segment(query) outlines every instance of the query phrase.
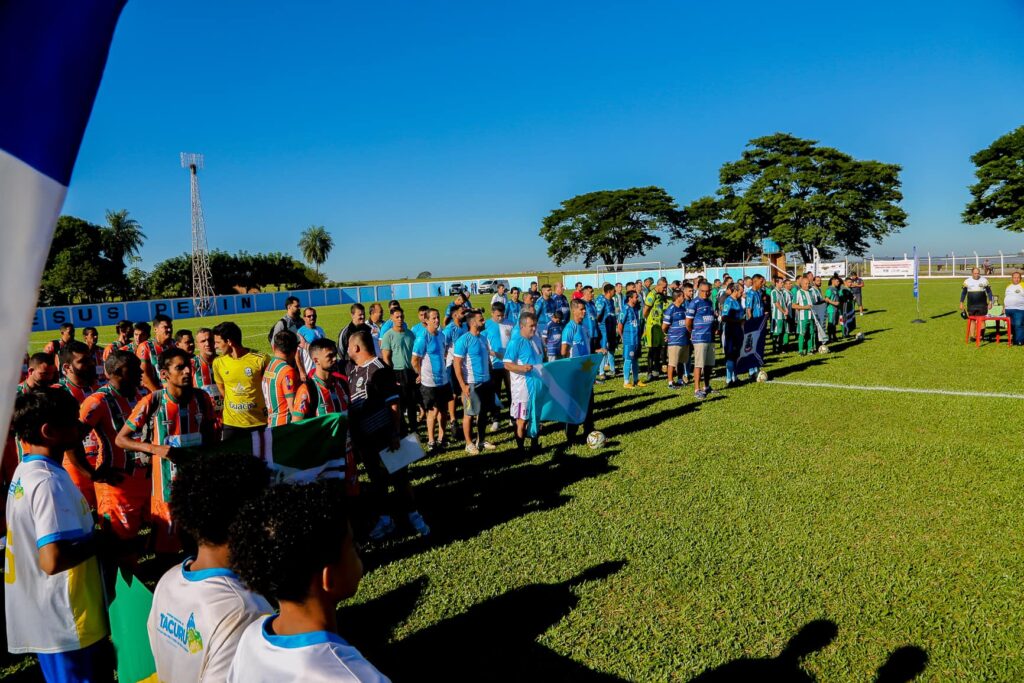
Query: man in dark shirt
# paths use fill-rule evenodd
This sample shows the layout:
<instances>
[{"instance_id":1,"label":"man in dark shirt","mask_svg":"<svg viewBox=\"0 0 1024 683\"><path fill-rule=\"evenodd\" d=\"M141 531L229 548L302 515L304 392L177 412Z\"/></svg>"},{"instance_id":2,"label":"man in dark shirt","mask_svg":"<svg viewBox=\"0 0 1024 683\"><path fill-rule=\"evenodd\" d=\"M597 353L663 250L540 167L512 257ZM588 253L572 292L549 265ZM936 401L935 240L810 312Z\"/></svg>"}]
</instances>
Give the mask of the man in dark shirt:
<instances>
[{"instance_id":1,"label":"man in dark shirt","mask_svg":"<svg viewBox=\"0 0 1024 683\"><path fill-rule=\"evenodd\" d=\"M348 357L347 352L349 339L350 335L356 331L364 330L371 334L372 340L372 331L370 327L366 322L366 316L365 309L361 303L355 303L350 306L351 321L347 326L343 328L339 334L338 341L339 362L338 365L339 369L347 372L351 367L351 362ZM375 347L371 346L371 353L375 351Z\"/></svg>"},{"instance_id":2,"label":"man in dark shirt","mask_svg":"<svg viewBox=\"0 0 1024 683\"><path fill-rule=\"evenodd\" d=\"M387 502L396 514L405 513L410 523L419 535L426 536L430 533L429 527L416 509L411 485L406 466L390 474L381 459L381 450L398 450L401 424L401 409L397 383L393 370L375 356L372 336L369 330L356 329L347 336L349 361L348 378L350 399L349 418L353 446L357 459L361 460L371 481L370 506L381 513L369 537L379 541L396 529L392 516L385 511ZM392 495L388 495L389 487L393 488Z\"/></svg>"}]
</instances>

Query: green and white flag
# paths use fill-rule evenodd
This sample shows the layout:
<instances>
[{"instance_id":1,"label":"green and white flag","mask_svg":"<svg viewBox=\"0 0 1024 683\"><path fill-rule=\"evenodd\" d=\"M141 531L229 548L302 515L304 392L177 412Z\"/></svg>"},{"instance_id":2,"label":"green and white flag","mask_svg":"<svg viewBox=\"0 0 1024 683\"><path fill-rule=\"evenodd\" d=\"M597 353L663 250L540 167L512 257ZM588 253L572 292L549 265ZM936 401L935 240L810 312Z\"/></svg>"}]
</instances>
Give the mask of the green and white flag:
<instances>
[{"instance_id":1,"label":"green and white flag","mask_svg":"<svg viewBox=\"0 0 1024 683\"><path fill-rule=\"evenodd\" d=\"M347 416L341 413L333 413L295 423L277 426L210 446L182 449L197 457L217 452L247 452L263 460L273 472L273 482L304 483L320 478L344 478L352 476L353 461L348 457Z\"/></svg>"}]
</instances>

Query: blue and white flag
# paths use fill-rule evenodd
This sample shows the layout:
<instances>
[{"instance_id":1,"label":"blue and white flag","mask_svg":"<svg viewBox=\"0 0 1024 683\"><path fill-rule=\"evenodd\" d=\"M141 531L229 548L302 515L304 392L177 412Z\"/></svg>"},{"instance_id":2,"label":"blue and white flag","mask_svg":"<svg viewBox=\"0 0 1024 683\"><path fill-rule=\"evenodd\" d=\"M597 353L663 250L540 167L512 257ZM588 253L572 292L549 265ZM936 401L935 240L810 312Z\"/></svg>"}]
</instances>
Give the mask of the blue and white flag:
<instances>
[{"instance_id":1,"label":"blue and white flag","mask_svg":"<svg viewBox=\"0 0 1024 683\"><path fill-rule=\"evenodd\" d=\"M919 299L919 267L918 258L916 250L916 245L913 248L913 260L914 276L913 295L915 299Z\"/></svg>"},{"instance_id":2,"label":"blue and white flag","mask_svg":"<svg viewBox=\"0 0 1024 683\"><path fill-rule=\"evenodd\" d=\"M736 367L736 373L748 372L751 368L759 368L764 365L766 317L751 318L745 321L743 329L744 337Z\"/></svg>"},{"instance_id":3,"label":"blue and white flag","mask_svg":"<svg viewBox=\"0 0 1024 683\"><path fill-rule=\"evenodd\" d=\"M600 353L575 358L563 359L537 366L526 375L531 401L530 413L531 417L531 434L539 433L539 424L546 421L579 424L584 422L601 358Z\"/></svg>"},{"instance_id":4,"label":"blue and white flag","mask_svg":"<svg viewBox=\"0 0 1024 683\"><path fill-rule=\"evenodd\" d=\"M107 59L110 43L125 0L6 0L0 3L0 91L3 95L0 111L0 230L5 244L0 252L0 318L7 327L0 362L0 386L11 387L17 382L22 357L31 327L37 292L53 233ZM14 391L0 391L0 433L6 433L13 407Z\"/></svg>"}]
</instances>

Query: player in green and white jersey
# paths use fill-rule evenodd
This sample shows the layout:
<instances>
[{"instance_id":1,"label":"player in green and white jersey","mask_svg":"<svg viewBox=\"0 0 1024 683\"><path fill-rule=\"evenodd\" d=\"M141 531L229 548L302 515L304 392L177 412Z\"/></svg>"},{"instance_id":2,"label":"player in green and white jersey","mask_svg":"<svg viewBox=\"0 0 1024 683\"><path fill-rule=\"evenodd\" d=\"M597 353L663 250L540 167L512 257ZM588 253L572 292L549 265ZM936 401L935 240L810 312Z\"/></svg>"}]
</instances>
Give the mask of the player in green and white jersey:
<instances>
[{"instance_id":1,"label":"player in green and white jersey","mask_svg":"<svg viewBox=\"0 0 1024 683\"><path fill-rule=\"evenodd\" d=\"M775 281L775 285L770 294L771 304L771 331L773 343L773 351L777 353L784 352L788 345L789 337L788 320L792 299L785 278L777 277Z\"/></svg>"},{"instance_id":2,"label":"player in green and white jersey","mask_svg":"<svg viewBox=\"0 0 1024 683\"><path fill-rule=\"evenodd\" d=\"M798 288L791 304L796 322L798 339L798 350L801 356L806 354L814 349L816 340L816 332L814 322L813 306L815 302L813 293L810 289L810 284L806 276L798 279Z\"/></svg>"}]
</instances>

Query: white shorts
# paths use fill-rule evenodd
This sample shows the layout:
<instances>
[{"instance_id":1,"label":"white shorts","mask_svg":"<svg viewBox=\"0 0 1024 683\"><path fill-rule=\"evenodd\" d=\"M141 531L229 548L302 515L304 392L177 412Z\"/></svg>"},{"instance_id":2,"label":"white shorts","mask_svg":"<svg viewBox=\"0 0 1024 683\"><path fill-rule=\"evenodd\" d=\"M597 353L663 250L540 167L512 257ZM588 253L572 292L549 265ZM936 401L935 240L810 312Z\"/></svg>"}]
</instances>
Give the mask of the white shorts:
<instances>
[{"instance_id":1,"label":"white shorts","mask_svg":"<svg viewBox=\"0 0 1024 683\"><path fill-rule=\"evenodd\" d=\"M528 402L517 401L513 400L510 409L510 416L514 419L528 419L529 413L529 406Z\"/></svg>"}]
</instances>

